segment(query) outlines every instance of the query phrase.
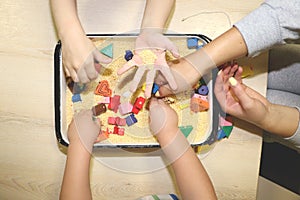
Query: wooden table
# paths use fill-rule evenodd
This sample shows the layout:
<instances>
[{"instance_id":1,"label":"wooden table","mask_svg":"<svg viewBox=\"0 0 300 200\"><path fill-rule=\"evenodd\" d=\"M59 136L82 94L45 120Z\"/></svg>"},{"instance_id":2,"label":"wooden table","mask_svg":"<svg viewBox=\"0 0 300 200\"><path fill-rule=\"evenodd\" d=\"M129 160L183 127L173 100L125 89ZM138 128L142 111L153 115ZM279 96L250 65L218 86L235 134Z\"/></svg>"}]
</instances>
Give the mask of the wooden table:
<instances>
[{"instance_id":1,"label":"wooden table","mask_svg":"<svg viewBox=\"0 0 300 200\"><path fill-rule=\"evenodd\" d=\"M55 138L54 124L53 50L57 40L52 20L48 1L18 1L2 0L0 7L0 78L1 82L0 87L1 94L0 105L0 199L57 199L59 194L66 156L59 148ZM243 122L237 122L230 138L217 143L209 154L202 160L214 184L219 199L255 199L256 197L261 148L260 130ZM230 24L226 16L234 23L260 4L262 0L247 1L227 0L229 1L215 0L202 1L194 0L178 0L169 27L172 31L184 33L201 33L214 38L229 28ZM98 162L93 162L91 169L91 179L92 189L95 199L134 199L140 196L154 193L158 194L176 192L173 179L167 168L152 173L140 174L129 174L111 169ZM144 1L136 0L127 1L121 0L105 1L93 0L83 0L78 2L79 13L84 27L88 33L122 33L138 28L142 17ZM265 95L267 58L266 54L253 60L244 60L255 67L255 75L244 81ZM195 16L182 21L181 19L199 13Z\"/></svg>"}]
</instances>

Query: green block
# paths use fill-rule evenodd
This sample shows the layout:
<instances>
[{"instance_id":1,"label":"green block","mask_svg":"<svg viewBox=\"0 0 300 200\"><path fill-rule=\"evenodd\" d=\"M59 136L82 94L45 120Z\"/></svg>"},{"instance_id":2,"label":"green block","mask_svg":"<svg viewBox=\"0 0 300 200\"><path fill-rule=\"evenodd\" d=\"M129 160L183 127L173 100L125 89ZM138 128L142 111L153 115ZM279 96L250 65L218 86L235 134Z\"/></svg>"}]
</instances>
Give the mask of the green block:
<instances>
[{"instance_id":1,"label":"green block","mask_svg":"<svg viewBox=\"0 0 300 200\"><path fill-rule=\"evenodd\" d=\"M225 133L227 138L228 138L232 131L233 127L234 126L222 126L221 128Z\"/></svg>"},{"instance_id":2,"label":"green block","mask_svg":"<svg viewBox=\"0 0 300 200\"><path fill-rule=\"evenodd\" d=\"M111 44L107 46L100 50L101 53L111 58L113 58L113 44Z\"/></svg>"},{"instance_id":3,"label":"green block","mask_svg":"<svg viewBox=\"0 0 300 200\"><path fill-rule=\"evenodd\" d=\"M189 125L187 126L180 126L179 128L181 131L185 136L187 138L193 129L193 126Z\"/></svg>"}]
</instances>

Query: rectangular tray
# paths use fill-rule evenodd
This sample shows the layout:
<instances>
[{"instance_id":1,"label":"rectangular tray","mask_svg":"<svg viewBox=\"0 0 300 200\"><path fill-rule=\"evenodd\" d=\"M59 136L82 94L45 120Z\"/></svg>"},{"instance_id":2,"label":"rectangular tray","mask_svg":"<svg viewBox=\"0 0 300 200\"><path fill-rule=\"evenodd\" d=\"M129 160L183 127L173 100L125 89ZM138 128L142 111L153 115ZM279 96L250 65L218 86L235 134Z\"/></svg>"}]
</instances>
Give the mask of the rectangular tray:
<instances>
[{"instance_id":1,"label":"rectangular tray","mask_svg":"<svg viewBox=\"0 0 300 200\"><path fill-rule=\"evenodd\" d=\"M55 48L54 59L54 69L55 109L55 124L56 136L59 143L65 146L69 144L67 137L68 118L67 113L70 113L70 102L66 84L66 80L62 65L61 45L59 41ZM212 112L215 110L220 110L215 108L217 105L212 91L214 77L216 76L216 72L214 69L210 74L206 75L204 79L207 80L207 85L209 88L209 101L210 107L207 113L208 126L203 136L195 140L197 137L196 129L194 128L191 134L194 138L188 138L191 145L195 147L200 145L213 143L215 141L218 127L218 113ZM111 35L113 34L96 34L87 36L97 43L97 39L106 40L101 43L106 45L112 43L117 50L124 53L126 49L134 49L134 42L137 35L131 34ZM155 148L160 146L156 140L151 142L135 140L128 142L116 142L112 141L99 143L95 143L93 147L104 147L137 148ZM195 51L187 48L182 46L182 42L186 42L187 37L197 37L205 45L211 40L204 35L190 34L166 34L178 47L180 52L184 51L185 52L182 56L193 51ZM182 126L191 125L181 121L183 123L178 125ZM121 138L125 136L117 136Z\"/></svg>"}]
</instances>

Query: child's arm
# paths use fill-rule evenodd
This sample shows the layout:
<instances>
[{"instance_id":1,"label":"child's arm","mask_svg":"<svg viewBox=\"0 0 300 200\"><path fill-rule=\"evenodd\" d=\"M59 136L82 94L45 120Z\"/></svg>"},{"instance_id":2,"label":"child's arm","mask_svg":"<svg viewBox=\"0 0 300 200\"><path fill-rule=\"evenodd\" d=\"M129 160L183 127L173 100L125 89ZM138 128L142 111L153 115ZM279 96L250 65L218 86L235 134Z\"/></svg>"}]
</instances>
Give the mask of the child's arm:
<instances>
[{"instance_id":1,"label":"child's arm","mask_svg":"<svg viewBox=\"0 0 300 200\"><path fill-rule=\"evenodd\" d=\"M98 123L92 120L92 111L83 111L74 117L74 118L69 127L68 131L69 145L67 154L67 158L61 191L60 196L60 200L73 200L92 199L92 196L90 188L89 172L91 153L94 141L95 141L100 131L100 127Z\"/></svg>"},{"instance_id":2,"label":"child's arm","mask_svg":"<svg viewBox=\"0 0 300 200\"><path fill-rule=\"evenodd\" d=\"M168 50L176 57L179 57L179 53L177 48L167 37L163 36L163 34L168 19L175 2L175 0L166 0L162 1L158 0L147 0L143 18L141 26L141 31L136 41L136 49L145 48L160 48Z\"/></svg>"},{"instance_id":3,"label":"child's arm","mask_svg":"<svg viewBox=\"0 0 300 200\"><path fill-rule=\"evenodd\" d=\"M299 121L299 113L298 109L286 106L274 104L270 102L264 97L254 90L248 87L242 83L241 75L242 73L242 68L236 65L232 67L228 67L221 71L219 73L217 77L214 91L217 98L223 110L228 113L238 118L245 120L258 126L265 130L280 136L285 137L289 137L293 135L296 131L298 127Z\"/></svg>"},{"instance_id":4,"label":"child's arm","mask_svg":"<svg viewBox=\"0 0 300 200\"><path fill-rule=\"evenodd\" d=\"M174 4L175 0L166 0L162 1L158 0L147 0L143 18L142 22L141 29L150 28L160 29L161 33L165 27L167 21L169 17L171 11Z\"/></svg>"},{"instance_id":5,"label":"child's arm","mask_svg":"<svg viewBox=\"0 0 300 200\"><path fill-rule=\"evenodd\" d=\"M57 30L59 39L61 40L62 45L63 65L67 76L71 76L75 82L79 82L86 83L96 78L101 67L100 63L109 63L111 59L98 52L98 51L92 42L87 38L79 20L77 12L76 0L51 0L52 13Z\"/></svg>"},{"instance_id":6,"label":"child's arm","mask_svg":"<svg viewBox=\"0 0 300 200\"><path fill-rule=\"evenodd\" d=\"M174 170L177 184L179 188L183 199L187 200L212 199L217 199L213 186L203 166L188 142L184 136L178 128L178 118L176 112L167 105L161 100L152 99L150 105L150 127L152 131L156 136L167 158L171 163L172 169Z\"/></svg>"}]
</instances>

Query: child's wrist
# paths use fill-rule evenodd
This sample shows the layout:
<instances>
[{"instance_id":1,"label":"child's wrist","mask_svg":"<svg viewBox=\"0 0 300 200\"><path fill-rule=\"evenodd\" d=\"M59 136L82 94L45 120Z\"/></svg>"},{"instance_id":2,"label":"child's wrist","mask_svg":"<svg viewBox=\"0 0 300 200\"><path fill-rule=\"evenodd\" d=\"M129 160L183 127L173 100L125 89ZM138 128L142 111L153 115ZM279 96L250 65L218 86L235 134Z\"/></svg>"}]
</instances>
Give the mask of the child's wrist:
<instances>
[{"instance_id":1,"label":"child's wrist","mask_svg":"<svg viewBox=\"0 0 300 200\"><path fill-rule=\"evenodd\" d=\"M156 33L163 34L164 30L164 28L156 27L142 27L140 31L140 34L154 34Z\"/></svg>"},{"instance_id":2,"label":"child's wrist","mask_svg":"<svg viewBox=\"0 0 300 200\"><path fill-rule=\"evenodd\" d=\"M62 28L61 29L58 34L59 38L62 42L67 41L68 39L81 37L85 36L85 33L79 22L73 21L71 21L64 24L66 25Z\"/></svg>"}]
</instances>

